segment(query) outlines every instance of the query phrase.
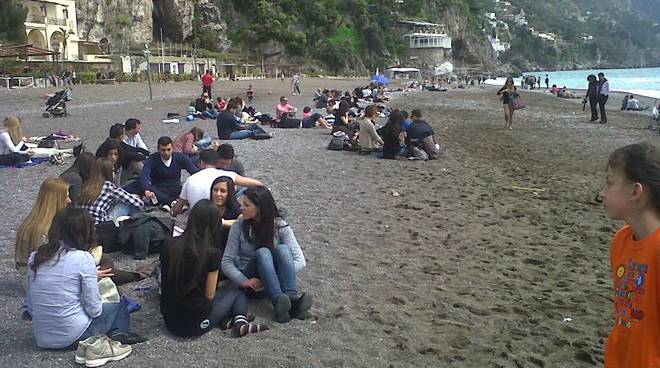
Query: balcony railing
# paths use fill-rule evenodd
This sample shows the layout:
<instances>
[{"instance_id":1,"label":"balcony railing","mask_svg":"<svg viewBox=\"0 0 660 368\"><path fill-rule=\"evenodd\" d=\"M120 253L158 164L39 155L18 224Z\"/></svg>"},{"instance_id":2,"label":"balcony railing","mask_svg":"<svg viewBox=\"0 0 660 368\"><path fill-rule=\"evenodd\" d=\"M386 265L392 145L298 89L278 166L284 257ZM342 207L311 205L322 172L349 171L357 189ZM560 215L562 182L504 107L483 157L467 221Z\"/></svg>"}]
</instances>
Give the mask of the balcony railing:
<instances>
[{"instance_id":1,"label":"balcony railing","mask_svg":"<svg viewBox=\"0 0 660 368\"><path fill-rule=\"evenodd\" d=\"M34 14L28 14L26 20L26 22L32 23L36 23L43 24L46 22L46 18L42 15Z\"/></svg>"},{"instance_id":2,"label":"balcony railing","mask_svg":"<svg viewBox=\"0 0 660 368\"><path fill-rule=\"evenodd\" d=\"M63 26L67 26L67 19L61 18L49 18L51 17L47 18L48 24L52 25Z\"/></svg>"}]
</instances>

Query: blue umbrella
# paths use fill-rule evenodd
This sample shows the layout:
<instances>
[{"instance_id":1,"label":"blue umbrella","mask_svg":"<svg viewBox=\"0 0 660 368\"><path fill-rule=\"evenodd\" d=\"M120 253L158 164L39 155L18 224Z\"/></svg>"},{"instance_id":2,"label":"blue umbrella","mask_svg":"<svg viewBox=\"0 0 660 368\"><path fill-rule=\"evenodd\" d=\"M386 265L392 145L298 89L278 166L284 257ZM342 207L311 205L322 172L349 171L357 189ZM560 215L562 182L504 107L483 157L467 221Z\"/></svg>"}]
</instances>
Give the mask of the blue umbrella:
<instances>
[{"instance_id":1,"label":"blue umbrella","mask_svg":"<svg viewBox=\"0 0 660 368\"><path fill-rule=\"evenodd\" d=\"M385 85L388 85L389 83L389 79L382 75L375 75L372 77L372 81L375 82Z\"/></svg>"}]
</instances>

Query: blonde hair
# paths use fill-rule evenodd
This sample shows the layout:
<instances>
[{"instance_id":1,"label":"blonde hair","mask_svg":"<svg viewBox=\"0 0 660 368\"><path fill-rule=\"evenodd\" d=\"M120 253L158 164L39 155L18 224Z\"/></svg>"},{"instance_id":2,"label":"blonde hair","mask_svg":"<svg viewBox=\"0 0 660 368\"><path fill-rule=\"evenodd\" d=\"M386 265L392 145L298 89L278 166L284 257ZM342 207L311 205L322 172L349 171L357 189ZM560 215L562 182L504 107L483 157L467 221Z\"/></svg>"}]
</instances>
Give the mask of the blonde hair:
<instances>
[{"instance_id":1,"label":"blonde hair","mask_svg":"<svg viewBox=\"0 0 660 368\"><path fill-rule=\"evenodd\" d=\"M3 122L3 125L6 129L11 138L12 142L16 145L20 142L23 136L21 126L21 122L19 118L11 116L12 117L6 117Z\"/></svg>"},{"instance_id":2,"label":"blonde hair","mask_svg":"<svg viewBox=\"0 0 660 368\"><path fill-rule=\"evenodd\" d=\"M15 249L15 261L16 265L26 265L31 252L37 250L43 243L42 239L49 231L53 218L58 211L67 206L67 201L69 184L63 180L57 177L48 177L43 182L39 190L36 202L31 211L19 227L17 233Z\"/></svg>"},{"instance_id":3,"label":"blonde hair","mask_svg":"<svg viewBox=\"0 0 660 368\"><path fill-rule=\"evenodd\" d=\"M77 204L84 205L92 205L98 198L101 192L106 179L103 174L103 158L98 158L95 162L87 179L83 183L81 189L81 193L77 201Z\"/></svg>"}]
</instances>

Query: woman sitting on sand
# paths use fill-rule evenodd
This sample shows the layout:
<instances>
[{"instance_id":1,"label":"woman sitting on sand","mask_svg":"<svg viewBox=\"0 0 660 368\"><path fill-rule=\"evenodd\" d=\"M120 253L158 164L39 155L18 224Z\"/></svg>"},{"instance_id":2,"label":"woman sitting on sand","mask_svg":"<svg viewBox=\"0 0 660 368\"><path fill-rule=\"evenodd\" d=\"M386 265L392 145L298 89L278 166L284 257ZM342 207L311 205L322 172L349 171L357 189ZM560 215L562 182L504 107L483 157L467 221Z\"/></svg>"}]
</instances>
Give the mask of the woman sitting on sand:
<instances>
[{"instance_id":1,"label":"woman sitting on sand","mask_svg":"<svg viewBox=\"0 0 660 368\"><path fill-rule=\"evenodd\" d=\"M128 210L135 210L140 211L144 209L144 203L137 195L130 194L107 179L107 171L104 178L103 170L104 162L100 158L93 167L88 180L84 181L81 193L76 206L85 209L93 216L98 243L104 245L104 252L110 253L119 250L118 244L116 242L119 231L112 220L112 210L116 204L121 203L125 204Z\"/></svg>"},{"instance_id":2,"label":"woman sitting on sand","mask_svg":"<svg viewBox=\"0 0 660 368\"><path fill-rule=\"evenodd\" d=\"M41 186L35 203L31 211L18 228L15 249L15 263L17 268L26 272L28 258L31 253L47 242L47 235L56 213L70 204L68 183L60 178L49 177L44 180ZM147 277L145 269L132 272L113 270L114 265L111 258L103 254L97 261L100 269L112 279L115 284L120 285L141 280Z\"/></svg>"},{"instance_id":3,"label":"woman sitting on sand","mask_svg":"<svg viewBox=\"0 0 660 368\"><path fill-rule=\"evenodd\" d=\"M396 159L399 154L400 154L404 140L402 126L404 121L403 116L399 110L395 110L390 113L388 121L383 127L378 130L378 133L382 136L383 144L383 159Z\"/></svg>"},{"instance_id":4,"label":"woman sitting on sand","mask_svg":"<svg viewBox=\"0 0 660 368\"><path fill-rule=\"evenodd\" d=\"M226 246L230 228L239 216L241 211L236 195L236 191L234 182L230 177L224 176L220 176L214 180L211 186L210 198L217 208L219 213L219 225L215 235L216 242L215 246L220 250L220 258L224 252Z\"/></svg>"},{"instance_id":5,"label":"woman sitting on sand","mask_svg":"<svg viewBox=\"0 0 660 368\"><path fill-rule=\"evenodd\" d=\"M210 201L205 199L198 202L191 210L185 231L180 237L166 240L160 255L161 267L161 289L160 310L168 330L178 336L199 336L218 326L225 328L233 327L233 333L236 338L269 329L266 325L249 324L247 318L247 301L243 290L233 289L216 293L219 277L219 260L222 253L212 245L213 235L217 230L219 214L217 207Z\"/></svg>"},{"instance_id":6,"label":"woman sitting on sand","mask_svg":"<svg viewBox=\"0 0 660 368\"><path fill-rule=\"evenodd\" d=\"M89 250L94 241L94 226L92 217L83 209L65 208L56 214L48 233L48 242L30 255L29 260L27 304L28 311L32 317L32 324L37 345L42 348L57 349L72 347L78 342L100 334L107 334L109 338L124 344L133 344L147 340L129 331L129 312L125 303L102 303L97 280L104 275L97 271L95 260ZM114 347L114 351L127 349Z\"/></svg>"},{"instance_id":7,"label":"woman sitting on sand","mask_svg":"<svg viewBox=\"0 0 660 368\"><path fill-rule=\"evenodd\" d=\"M507 77L505 84L497 93L503 103L505 119L506 129L512 129L513 117L514 113L513 100L517 94L517 89L515 85L512 77Z\"/></svg>"},{"instance_id":8,"label":"woman sitting on sand","mask_svg":"<svg viewBox=\"0 0 660 368\"><path fill-rule=\"evenodd\" d=\"M121 164L119 144L115 140L109 139L102 144L99 148L99 150L97 153L99 159L104 158L108 160L112 163L112 169L113 173L111 181L116 184L120 186L120 178L122 174L122 168Z\"/></svg>"},{"instance_id":9,"label":"woman sitting on sand","mask_svg":"<svg viewBox=\"0 0 660 368\"><path fill-rule=\"evenodd\" d=\"M173 146L173 152L177 152L182 153L193 159L193 163L198 164L199 160L198 155L199 149L196 144L198 142L204 137L204 131L198 127L194 127L190 130L178 136L174 139Z\"/></svg>"},{"instance_id":10,"label":"woman sitting on sand","mask_svg":"<svg viewBox=\"0 0 660 368\"><path fill-rule=\"evenodd\" d=\"M306 265L303 253L290 226L282 219L270 191L264 187L251 187L246 190L243 199L242 215L230 229L229 238L221 263L223 272L234 284L252 292L260 292L263 288L273 304L276 320L281 323L289 321L291 317L303 319L312 304L312 296L306 293L298 294L296 275Z\"/></svg>"},{"instance_id":11,"label":"woman sitting on sand","mask_svg":"<svg viewBox=\"0 0 660 368\"><path fill-rule=\"evenodd\" d=\"M15 117L8 117L4 119L2 128L0 128L0 165L15 165L24 163L30 160L30 156L34 153L26 148L25 142L26 138L22 134L21 123L19 118Z\"/></svg>"},{"instance_id":12,"label":"woman sitting on sand","mask_svg":"<svg viewBox=\"0 0 660 368\"><path fill-rule=\"evenodd\" d=\"M82 152L75 160L71 166L60 175L60 178L67 182L69 185L69 196L72 203L76 203L81 192L83 182L88 178L95 163L95 159L94 155L88 152Z\"/></svg>"},{"instance_id":13,"label":"woman sitting on sand","mask_svg":"<svg viewBox=\"0 0 660 368\"><path fill-rule=\"evenodd\" d=\"M320 113L311 113L311 109L308 105L303 109L302 122L302 128L312 128L317 126L321 126L327 129L332 129L332 125L327 122Z\"/></svg>"},{"instance_id":14,"label":"woman sitting on sand","mask_svg":"<svg viewBox=\"0 0 660 368\"><path fill-rule=\"evenodd\" d=\"M365 110L365 115L359 124L360 127L359 132L359 141L360 149L359 154L364 155L368 155L372 152L380 149L383 144L383 141L376 131L373 120L376 115L376 105L368 105Z\"/></svg>"}]
</instances>

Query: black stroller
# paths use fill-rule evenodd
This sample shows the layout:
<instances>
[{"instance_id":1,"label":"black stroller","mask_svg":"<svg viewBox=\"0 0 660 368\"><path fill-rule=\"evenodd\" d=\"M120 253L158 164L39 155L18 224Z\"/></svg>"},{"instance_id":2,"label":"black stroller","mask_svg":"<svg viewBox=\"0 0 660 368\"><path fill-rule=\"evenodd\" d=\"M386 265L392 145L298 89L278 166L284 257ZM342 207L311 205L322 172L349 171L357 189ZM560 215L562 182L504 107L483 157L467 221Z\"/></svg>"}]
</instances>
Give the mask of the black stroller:
<instances>
[{"instance_id":1,"label":"black stroller","mask_svg":"<svg viewBox=\"0 0 660 368\"><path fill-rule=\"evenodd\" d=\"M64 89L57 92L53 95L49 97L46 103L46 108L41 117L47 118L52 117L64 117L68 116L66 102L71 101L70 93L68 89Z\"/></svg>"}]
</instances>

